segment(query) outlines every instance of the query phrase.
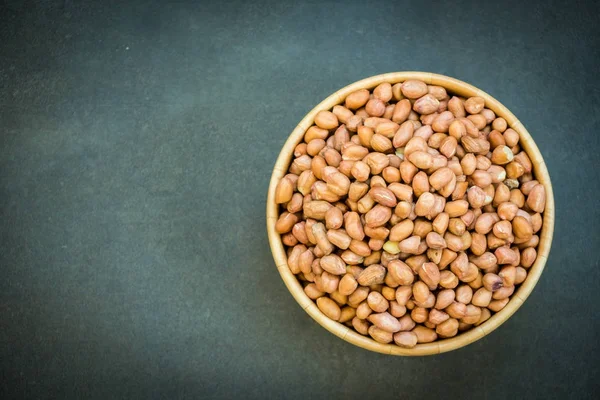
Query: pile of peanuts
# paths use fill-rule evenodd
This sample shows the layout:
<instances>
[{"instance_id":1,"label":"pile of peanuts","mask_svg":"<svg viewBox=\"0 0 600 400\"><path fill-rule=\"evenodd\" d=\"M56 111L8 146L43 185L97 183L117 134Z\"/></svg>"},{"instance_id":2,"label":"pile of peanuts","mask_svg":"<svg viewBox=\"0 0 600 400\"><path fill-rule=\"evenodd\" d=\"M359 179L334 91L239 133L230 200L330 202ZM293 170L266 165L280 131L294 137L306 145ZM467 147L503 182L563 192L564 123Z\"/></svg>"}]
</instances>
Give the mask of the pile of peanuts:
<instances>
[{"instance_id":1,"label":"pile of peanuts","mask_svg":"<svg viewBox=\"0 0 600 400\"><path fill-rule=\"evenodd\" d=\"M523 282L536 258L546 199L545 187L534 178L530 157L519 147L519 134L507 126L507 122L485 106L484 98L450 96L443 87L428 85L416 79L393 85L384 82L372 90L360 89L347 96L344 104L316 114L313 125L304 133L304 141L296 146L289 171L278 183L274 199L282 209L275 227L286 247L289 268L302 284L305 292L326 316L382 343L394 343L405 348L454 336L484 322L507 305L517 286Z\"/></svg>"}]
</instances>

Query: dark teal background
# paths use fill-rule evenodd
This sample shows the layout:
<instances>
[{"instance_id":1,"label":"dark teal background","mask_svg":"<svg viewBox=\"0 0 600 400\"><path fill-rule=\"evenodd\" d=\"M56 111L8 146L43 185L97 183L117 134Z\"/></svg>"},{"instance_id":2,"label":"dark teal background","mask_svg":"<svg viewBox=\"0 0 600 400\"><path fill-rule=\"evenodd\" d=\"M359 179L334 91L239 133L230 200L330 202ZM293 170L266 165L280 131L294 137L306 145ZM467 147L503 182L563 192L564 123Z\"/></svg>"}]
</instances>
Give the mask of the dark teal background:
<instances>
[{"instance_id":1,"label":"dark teal background","mask_svg":"<svg viewBox=\"0 0 600 400\"><path fill-rule=\"evenodd\" d=\"M599 389L600 174L600 79L600 8L597 2L463 1L432 2L400 1L241 2L73 1L5 1L0 3L0 395L5 399L219 398L480 399L592 399ZM282 283L271 257L265 227L265 200L272 167L287 136L309 110L334 91L354 81L377 74L405 70L431 71L462 79L490 93L512 110L530 131L545 158L555 188L556 226L553 248L543 276L525 305L497 331L462 350L427 358L395 358L361 350L329 334L301 310Z\"/></svg>"}]
</instances>

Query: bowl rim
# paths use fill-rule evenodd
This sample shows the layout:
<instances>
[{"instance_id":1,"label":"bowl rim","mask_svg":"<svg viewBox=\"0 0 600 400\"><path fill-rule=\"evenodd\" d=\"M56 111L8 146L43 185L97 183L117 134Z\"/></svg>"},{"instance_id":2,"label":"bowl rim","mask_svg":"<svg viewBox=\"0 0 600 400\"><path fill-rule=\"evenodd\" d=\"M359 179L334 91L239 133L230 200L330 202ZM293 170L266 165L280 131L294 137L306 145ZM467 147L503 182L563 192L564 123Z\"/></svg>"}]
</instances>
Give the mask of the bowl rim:
<instances>
[{"instance_id":1,"label":"bowl rim","mask_svg":"<svg viewBox=\"0 0 600 400\"><path fill-rule=\"evenodd\" d=\"M496 329L516 312L531 293L543 271L550 251L554 228L554 199L550 177L546 165L540 152L532 137L524 126L511 111L489 94L463 81L443 75L427 72L408 71L381 74L363 79L341 88L322 101L308 113L294 129L285 143L276 161L271 178L268 193L266 213L268 237L275 264L286 286L300 306L318 323L330 332L348 342L365 349L379 353L406 356L430 355L443 353L463 347L480 339ZM360 334L340 323L332 320L325 316L305 293L300 283L288 268L286 253L279 234L275 230L275 224L279 216L279 208L274 200L275 190L279 181L287 172L295 147L302 139L305 132L314 122L315 115L322 110L329 110L334 106L343 103L348 94L360 89L371 89L382 83L387 82L393 84L411 79L419 79L430 85L440 85L453 94L465 97L479 96L485 99L485 106L507 121L507 125L519 133L521 146L527 153L531 160L536 178L546 189L546 207L543 215L544 221L537 250L537 258L533 266L529 269L527 278L513 295L507 305L482 324L454 337L425 344L419 344L410 350L393 344L383 344Z\"/></svg>"}]
</instances>

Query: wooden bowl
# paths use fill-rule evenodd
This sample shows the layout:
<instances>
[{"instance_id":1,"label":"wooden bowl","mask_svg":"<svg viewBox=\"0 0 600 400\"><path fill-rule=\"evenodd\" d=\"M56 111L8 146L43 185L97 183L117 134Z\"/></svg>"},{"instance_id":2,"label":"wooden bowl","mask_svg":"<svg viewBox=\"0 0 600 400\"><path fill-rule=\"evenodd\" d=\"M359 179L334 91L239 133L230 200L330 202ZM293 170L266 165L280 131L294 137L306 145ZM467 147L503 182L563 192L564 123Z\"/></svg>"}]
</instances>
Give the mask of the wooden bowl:
<instances>
[{"instance_id":1,"label":"wooden bowl","mask_svg":"<svg viewBox=\"0 0 600 400\"><path fill-rule=\"evenodd\" d=\"M542 274L551 246L554 227L554 201L551 181L543 158L533 139L522 123L504 106L490 95L475 87L459 80L441 75L423 72L394 72L370 77L347 86L329 96L308 113L292 132L282 149L274 167L268 191L267 208L267 227L270 245L277 268L285 284L300 306L316 321L326 329L340 338L357 346L376 352L395 355L412 356L437 354L460 348L469 344L492 332L517 311L532 291ZM279 208L274 199L276 185L287 172L296 145L300 143L306 130L313 125L315 115L322 110L329 110L334 106L343 103L347 95L359 89L371 89L384 82L395 84L409 79L417 79L429 84L442 86L450 93L466 97L479 96L485 99L485 106L507 121L508 125L520 134L520 145L528 154L532 162L536 179L545 187L547 196L546 207L543 216L543 226L537 251L538 256L533 266L529 269L527 278L513 295L506 306L484 323L452 338L440 340L430 343L417 345L411 349L402 348L394 344L382 344L326 317L305 293L301 285L288 267L286 253L279 234L275 230L275 224L279 215Z\"/></svg>"}]
</instances>

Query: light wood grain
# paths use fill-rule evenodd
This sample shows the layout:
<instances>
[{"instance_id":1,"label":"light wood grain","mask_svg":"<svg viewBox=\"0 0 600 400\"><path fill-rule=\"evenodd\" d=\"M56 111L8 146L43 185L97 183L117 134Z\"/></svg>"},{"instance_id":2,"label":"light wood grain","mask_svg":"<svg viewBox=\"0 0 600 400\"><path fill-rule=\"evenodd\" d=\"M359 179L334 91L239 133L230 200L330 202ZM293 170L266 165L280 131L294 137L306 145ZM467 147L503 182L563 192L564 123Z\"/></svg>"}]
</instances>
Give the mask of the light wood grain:
<instances>
[{"instance_id":1,"label":"light wood grain","mask_svg":"<svg viewBox=\"0 0 600 400\"><path fill-rule=\"evenodd\" d=\"M271 250L278 270L289 291L300 305L310 316L327 330L346 341L368 350L385 354L408 356L429 355L451 351L467 345L492 332L516 312L532 291L541 276L550 252L554 228L554 198L549 174L542 156L532 137L522 123L501 103L480 89L459 80L441 75L423 72L396 72L371 77L354 83L339 90L324 100L306 115L290 135L281 151L274 167L268 191L267 208L267 228ZM409 79L420 79L429 84L443 86L452 94L468 97L473 96L480 96L484 98L486 107L505 119L510 127L520 134L520 145L528 154L532 162L536 179L545 186L547 197L537 259L529 271L527 278L512 297L506 307L480 326L451 338L427 344L420 344L412 349L405 349L392 344L382 344L359 334L352 329L331 320L322 313L304 292L300 283L288 268L286 253L279 234L275 230L275 223L279 214L278 207L274 200L275 189L279 181L285 174L290 164L295 146L301 141L306 130L311 126L318 111L331 109L335 105L343 103L347 95L359 89L371 89L383 82L395 83L402 82Z\"/></svg>"}]
</instances>

